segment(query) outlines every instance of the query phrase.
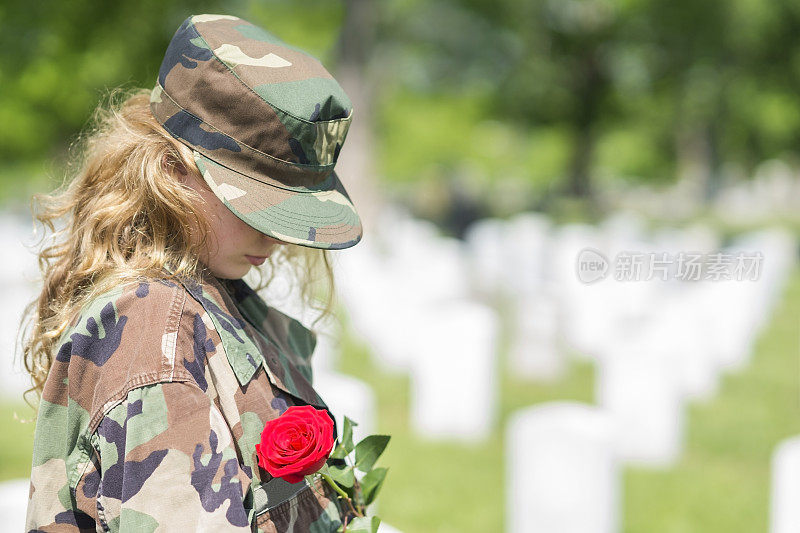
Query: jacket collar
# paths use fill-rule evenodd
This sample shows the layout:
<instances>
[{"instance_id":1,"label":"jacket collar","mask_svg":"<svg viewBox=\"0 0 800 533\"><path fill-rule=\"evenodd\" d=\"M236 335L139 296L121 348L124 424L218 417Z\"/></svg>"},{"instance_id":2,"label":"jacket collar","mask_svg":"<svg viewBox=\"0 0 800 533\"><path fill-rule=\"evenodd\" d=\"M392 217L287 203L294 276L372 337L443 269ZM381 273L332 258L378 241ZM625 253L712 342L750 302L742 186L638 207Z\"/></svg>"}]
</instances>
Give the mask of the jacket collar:
<instances>
[{"instance_id":1,"label":"jacket collar","mask_svg":"<svg viewBox=\"0 0 800 533\"><path fill-rule=\"evenodd\" d=\"M178 279L190 295L200 303L209 315L222 341L223 349L240 385L244 386L250 382L261 364L264 368L270 381L280 389L310 404L327 407L312 386L310 357L316 343L316 336L296 320L268 307L261 297L243 280L221 280L202 267L197 270L201 279L200 283L185 279Z\"/></svg>"},{"instance_id":2,"label":"jacket collar","mask_svg":"<svg viewBox=\"0 0 800 533\"><path fill-rule=\"evenodd\" d=\"M202 281L198 284L191 280L183 279L179 280L190 294L201 304L208 314L221 338L224 351L240 385L246 385L250 381L260 365L265 363L258 347L247 333L244 319L239 313L235 302L220 280L205 270L199 269ZM268 372L268 366L264 365Z\"/></svg>"}]
</instances>

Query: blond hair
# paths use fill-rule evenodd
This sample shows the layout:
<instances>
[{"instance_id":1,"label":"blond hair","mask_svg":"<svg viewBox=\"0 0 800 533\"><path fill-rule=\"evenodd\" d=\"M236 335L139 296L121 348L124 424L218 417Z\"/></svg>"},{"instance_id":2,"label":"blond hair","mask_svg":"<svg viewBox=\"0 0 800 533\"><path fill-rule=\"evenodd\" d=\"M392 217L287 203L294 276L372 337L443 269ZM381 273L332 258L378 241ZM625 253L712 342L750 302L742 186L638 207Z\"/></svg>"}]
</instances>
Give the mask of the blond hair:
<instances>
[{"instance_id":1,"label":"blond hair","mask_svg":"<svg viewBox=\"0 0 800 533\"><path fill-rule=\"evenodd\" d=\"M174 138L159 124L150 112L148 89L114 89L94 111L89 127L77 138L63 184L50 194L34 194L31 200L32 216L50 230L53 242L38 252L38 261L43 287L37 298L26 306L20 326L28 320L30 332L22 343L23 362L33 384L25 396L34 390L39 398L51 366L55 345L81 307L88 301L120 284L152 278L182 278L200 281L198 257L209 232L208 221L201 215L203 199L197 192L174 177L171 168L179 164L202 179L188 149ZM278 247L259 271L259 281L254 288L257 292L269 285L278 267L289 267L299 287L304 302L321 311L315 322L330 313L333 304L334 286L328 251L286 244ZM314 290L318 289L319 271L327 286L327 297L324 306L315 305ZM192 238L192 227L200 228L200 239ZM163 270L168 264L175 274L170 276Z\"/></svg>"}]
</instances>

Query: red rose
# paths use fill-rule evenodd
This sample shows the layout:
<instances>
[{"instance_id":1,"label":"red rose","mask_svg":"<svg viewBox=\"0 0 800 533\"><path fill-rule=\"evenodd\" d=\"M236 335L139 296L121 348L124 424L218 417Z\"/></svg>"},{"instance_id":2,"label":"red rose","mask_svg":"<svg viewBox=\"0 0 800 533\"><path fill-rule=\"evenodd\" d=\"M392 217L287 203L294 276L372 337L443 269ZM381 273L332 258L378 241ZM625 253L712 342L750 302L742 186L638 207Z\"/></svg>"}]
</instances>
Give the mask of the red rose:
<instances>
[{"instance_id":1,"label":"red rose","mask_svg":"<svg viewBox=\"0 0 800 533\"><path fill-rule=\"evenodd\" d=\"M334 445L333 432L333 421L326 410L319 410L309 405L291 406L279 417L267 422L262 432L260 445L255 446L259 465L274 477L279 477L291 483L296 483L302 480L304 476L317 472L325 463Z\"/></svg>"}]
</instances>

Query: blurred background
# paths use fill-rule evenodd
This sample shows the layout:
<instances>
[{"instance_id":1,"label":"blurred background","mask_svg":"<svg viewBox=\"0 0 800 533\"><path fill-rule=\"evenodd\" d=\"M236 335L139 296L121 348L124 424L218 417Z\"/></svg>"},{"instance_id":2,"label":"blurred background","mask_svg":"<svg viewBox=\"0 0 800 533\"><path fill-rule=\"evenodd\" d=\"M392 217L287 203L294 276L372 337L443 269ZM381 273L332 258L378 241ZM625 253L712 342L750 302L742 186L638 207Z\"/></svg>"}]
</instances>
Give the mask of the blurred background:
<instances>
[{"instance_id":1,"label":"blurred background","mask_svg":"<svg viewBox=\"0 0 800 533\"><path fill-rule=\"evenodd\" d=\"M315 383L332 409L359 422L358 432L393 435L380 464L390 469L375 512L399 531L417 532L649 533L800 532L800 272L797 267L800 222L800 3L787 0L388 0L70 1L8 2L0 4L0 227L2 306L0 327L0 508L19 513L27 498L34 413L20 397L26 385L13 349L21 308L36 295L36 262L24 244L34 242L29 196L60 184L69 146L110 87L152 87L167 44L180 23L190 14L227 13L245 18L319 58L343 86L354 104L354 121L336 167L365 223L364 238L355 248L334 252L340 320L326 323L315 356ZM308 320L288 296L276 292L264 298Z\"/></svg>"}]
</instances>

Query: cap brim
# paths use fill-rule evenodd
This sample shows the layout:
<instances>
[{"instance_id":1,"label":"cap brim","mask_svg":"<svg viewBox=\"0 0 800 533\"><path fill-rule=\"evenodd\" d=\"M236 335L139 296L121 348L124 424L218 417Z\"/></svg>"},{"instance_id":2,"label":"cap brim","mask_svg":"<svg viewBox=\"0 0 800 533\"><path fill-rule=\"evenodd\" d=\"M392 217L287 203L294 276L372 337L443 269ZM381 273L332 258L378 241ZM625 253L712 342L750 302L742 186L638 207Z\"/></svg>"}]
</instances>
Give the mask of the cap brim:
<instances>
[{"instance_id":1,"label":"cap brim","mask_svg":"<svg viewBox=\"0 0 800 533\"><path fill-rule=\"evenodd\" d=\"M273 238L289 243L313 248L328 249L343 249L356 245L361 239L363 230L359 215L335 172L326 182L327 187L322 190L304 190L277 187L257 180L226 167L193 150L194 159L206 182L214 193L236 216L255 229Z\"/></svg>"}]
</instances>

